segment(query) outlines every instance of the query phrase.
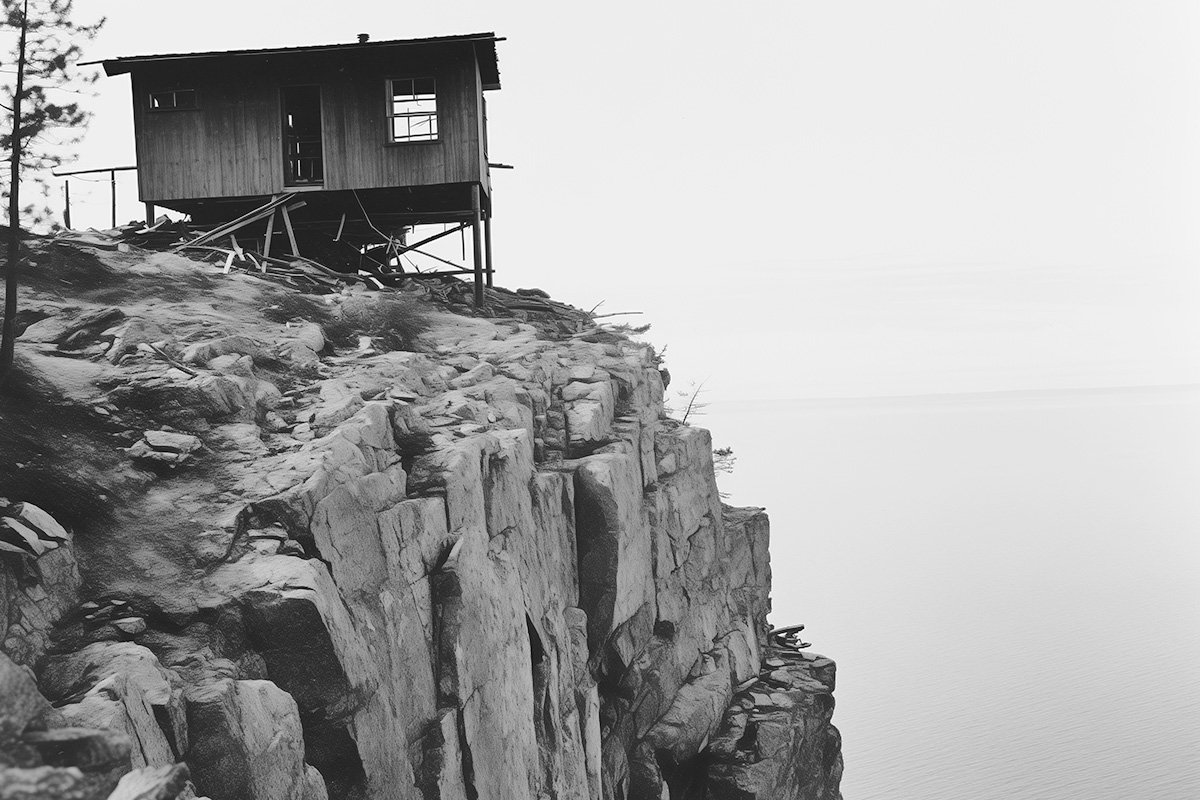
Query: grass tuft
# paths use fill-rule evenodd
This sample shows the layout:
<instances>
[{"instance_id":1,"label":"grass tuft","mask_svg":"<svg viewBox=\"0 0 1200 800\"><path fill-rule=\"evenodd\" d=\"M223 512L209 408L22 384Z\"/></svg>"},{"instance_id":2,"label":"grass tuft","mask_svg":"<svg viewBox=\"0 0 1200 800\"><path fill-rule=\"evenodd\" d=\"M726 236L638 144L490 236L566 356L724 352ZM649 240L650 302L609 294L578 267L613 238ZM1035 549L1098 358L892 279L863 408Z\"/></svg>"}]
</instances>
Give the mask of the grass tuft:
<instances>
[{"instance_id":1,"label":"grass tuft","mask_svg":"<svg viewBox=\"0 0 1200 800\"><path fill-rule=\"evenodd\" d=\"M351 298L342 303L336 316L323 324L326 338L337 346L348 347L357 346L359 336L370 336L379 348L389 350L414 350L417 346L420 335L430 328L428 313L419 300L399 294L378 294L368 298Z\"/></svg>"},{"instance_id":2,"label":"grass tuft","mask_svg":"<svg viewBox=\"0 0 1200 800\"><path fill-rule=\"evenodd\" d=\"M291 292L271 296L271 305L264 307L261 312L268 321L279 323L287 323L298 319L323 325L327 325L334 317L334 313L326 304L308 295Z\"/></svg>"}]
</instances>

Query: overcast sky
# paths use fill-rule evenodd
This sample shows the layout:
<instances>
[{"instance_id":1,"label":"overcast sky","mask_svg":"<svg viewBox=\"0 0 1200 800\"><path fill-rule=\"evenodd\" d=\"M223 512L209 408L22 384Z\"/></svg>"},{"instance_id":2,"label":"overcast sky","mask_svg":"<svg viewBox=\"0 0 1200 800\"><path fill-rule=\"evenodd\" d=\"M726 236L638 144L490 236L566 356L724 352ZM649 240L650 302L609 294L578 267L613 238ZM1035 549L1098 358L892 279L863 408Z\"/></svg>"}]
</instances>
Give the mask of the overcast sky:
<instances>
[{"instance_id":1,"label":"overcast sky","mask_svg":"<svg viewBox=\"0 0 1200 800\"><path fill-rule=\"evenodd\" d=\"M1196 780L1176 764L1153 766L1164 737L1182 743L1167 714L1120 706L1137 695L1112 689L1112 636L1155 665L1145 695L1185 709L1191 695L1162 678L1192 650L1176 646L1185 622L1155 629L1165 612L1195 610L1195 390L1045 392L1049 390L1200 384L1200 4L1192 0L800 0L789 2L407 3L355 0L308 4L275 0L141 3L83 0L110 18L88 57L319 44L491 31L498 32L502 90L489 95L490 157L517 167L494 175L496 278L505 287L539 286L583 308L641 312L680 387L704 380L715 442L735 447L734 502L766 505L772 513L777 623L807 622L817 648L840 659L838 717L847 734L847 797L992 797L1197 796L1133 790L1104 771L1114 764L1130 776ZM133 163L128 78L104 79L79 168ZM1033 390L1032 401L984 398L798 404L793 399ZM1161 558L1187 594L1162 577L1138 578L1129 599L1112 593L1140 557ZM1083 709L1115 709L1107 719L1053 709L1054 698L1074 697L1089 669L1101 671ZM1072 752L1070 737L1030 737L1064 720L1097 734ZM1087 586L1075 617L1058 608L1060 575ZM1004 749L1004 732L1046 748L1021 761ZM1035 660L997 658L997 632L1008 653L1035 635ZM912 764L915 784L884 763L889 757ZM1129 617L1140 593L1156 600L1145 616ZM922 782L968 776L937 795ZM1031 788L1012 792L994 777L1029 779ZM87 223L107 227L104 194ZM1088 788L1046 793L1065 778ZM125 218L142 213L126 188ZM939 692L912 691L914 674Z\"/></svg>"},{"instance_id":2,"label":"overcast sky","mask_svg":"<svg viewBox=\"0 0 1200 800\"><path fill-rule=\"evenodd\" d=\"M495 174L495 248L501 285L538 286L582 307L642 312L680 384L703 379L713 400L1200 382L1200 326L1197 321L1200 196L1200 6L1190 0L857 0L817 3L614 2L601 5L467 2L408 4L354 0L330 5L212 0L202 5L165 0L152 8L127 2L87 2L109 18L87 57L352 42L361 31L378 40L494 30L508 40L498 45L503 90L489 94L491 157L517 168ZM94 122L77 167L134 163L127 77L101 78ZM123 185L122 217L141 213L131 188ZM103 194L91 218L76 214L81 223L107 226Z\"/></svg>"}]
</instances>

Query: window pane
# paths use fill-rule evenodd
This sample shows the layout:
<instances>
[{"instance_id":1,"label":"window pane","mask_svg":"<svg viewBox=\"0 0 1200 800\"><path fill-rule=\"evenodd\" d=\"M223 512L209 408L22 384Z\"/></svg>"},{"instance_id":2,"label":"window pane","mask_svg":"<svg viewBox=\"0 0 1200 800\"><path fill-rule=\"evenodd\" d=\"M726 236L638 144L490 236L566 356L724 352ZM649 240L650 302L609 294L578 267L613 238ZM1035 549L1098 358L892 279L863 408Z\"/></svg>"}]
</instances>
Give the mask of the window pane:
<instances>
[{"instance_id":1,"label":"window pane","mask_svg":"<svg viewBox=\"0 0 1200 800\"><path fill-rule=\"evenodd\" d=\"M435 88L435 79L431 77L391 79L389 84L391 96L388 106L389 129L391 141L429 141L437 139L437 106Z\"/></svg>"},{"instance_id":2,"label":"window pane","mask_svg":"<svg viewBox=\"0 0 1200 800\"><path fill-rule=\"evenodd\" d=\"M151 92L149 96L149 109L154 110L193 109L198 108L196 89L171 90Z\"/></svg>"},{"instance_id":3,"label":"window pane","mask_svg":"<svg viewBox=\"0 0 1200 800\"><path fill-rule=\"evenodd\" d=\"M436 101L432 98L428 99L416 99L407 102L403 111L408 112L416 112L431 113L436 111Z\"/></svg>"},{"instance_id":4,"label":"window pane","mask_svg":"<svg viewBox=\"0 0 1200 800\"><path fill-rule=\"evenodd\" d=\"M405 97L410 97L414 94L413 87L413 81L410 79L398 79L392 81L392 89L393 97L397 99Z\"/></svg>"}]
</instances>

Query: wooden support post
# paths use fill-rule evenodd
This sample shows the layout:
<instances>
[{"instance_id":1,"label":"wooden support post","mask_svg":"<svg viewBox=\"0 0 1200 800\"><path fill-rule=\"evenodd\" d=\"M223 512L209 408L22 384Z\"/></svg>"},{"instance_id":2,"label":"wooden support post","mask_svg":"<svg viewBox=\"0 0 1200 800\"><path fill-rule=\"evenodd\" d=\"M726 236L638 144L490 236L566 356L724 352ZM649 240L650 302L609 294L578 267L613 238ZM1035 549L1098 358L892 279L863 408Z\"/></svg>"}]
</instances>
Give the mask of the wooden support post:
<instances>
[{"instance_id":1,"label":"wooden support post","mask_svg":"<svg viewBox=\"0 0 1200 800\"><path fill-rule=\"evenodd\" d=\"M275 217L275 213L273 210L268 218L263 253L264 257L269 257L271 249Z\"/></svg>"},{"instance_id":2,"label":"wooden support post","mask_svg":"<svg viewBox=\"0 0 1200 800\"><path fill-rule=\"evenodd\" d=\"M471 198L472 218L474 274L474 304L477 308L482 307L484 300L484 273L481 222L481 205L480 188L478 184L472 184L471 189Z\"/></svg>"},{"instance_id":3,"label":"wooden support post","mask_svg":"<svg viewBox=\"0 0 1200 800\"><path fill-rule=\"evenodd\" d=\"M67 229L71 229L70 186L69 179L64 181L65 196L64 217L64 227Z\"/></svg>"},{"instance_id":4,"label":"wooden support post","mask_svg":"<svg viewBox=\"0 0 1200 800\"><path fill-rule=\"evenodd\" d=\"M492 254L491 231L491 214L490 209L484 217L484 244L485 260L486 284L489 288L493 286L493 265Z\"/></svg>"},{"instance_id":5,"label":"wooden support post","mask_svg":"<svg viewBox=\"0 0 1200 800\"><path fill-rule=\"evenodd\" d=\"M112 222L111 227L116 229L117 223L117 205L116 182L116 170L110 170L111 204L111 218Z\"/></svg>"},{"instance_id":6,"label":"wooden support post","mask_svg":"<svg viewBox=\"0 0 1200 800\"><path fill-rule=\"evenodd\" d=\"M288 238L292 254L296 256L300 255L289 214L287 205L283 205L280 209Z\"/></svg>"},{"instance_id":7,"label":"wooden support post","mask_svg":"<svg viewBox=\"0 0 1200 800\"><path fill-rule=\"evenodd\" d=\"M152 203L145 203L146 223L147 226L153 226L155 219L155 205Z\"/></svg>"}]
</instances>

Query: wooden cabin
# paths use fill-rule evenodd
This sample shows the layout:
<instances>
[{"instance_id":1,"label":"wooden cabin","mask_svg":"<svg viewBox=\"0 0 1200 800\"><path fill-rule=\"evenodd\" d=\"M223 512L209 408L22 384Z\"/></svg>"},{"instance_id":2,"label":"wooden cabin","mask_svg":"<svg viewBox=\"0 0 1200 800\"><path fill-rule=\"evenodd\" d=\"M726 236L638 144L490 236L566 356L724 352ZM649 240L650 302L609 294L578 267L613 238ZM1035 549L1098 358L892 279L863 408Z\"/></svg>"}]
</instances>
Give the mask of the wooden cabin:
<instances>
[{"instance_id":1,"label":"wooden cabin","mask_svg":"<svg viewBox=\"0 0 1200 800\"><path fill-rule=\"evenodd\" d=\"M495 34L480 34L374 42L361 34L357 43L303 47L122 57L101 62L107 75L131 74L139 194L151 216L155 205L186 213L199 222L230 221L284 194L301 194L305 205L291 215L298 225L324 226L345 236L352 228L391 231L418 224L455 223L473 228L476 272L490 274L490 220L492 211L484 92L500 88ZM481 226L488 265L481 267Z\"/></svg>"}]
</instances>

